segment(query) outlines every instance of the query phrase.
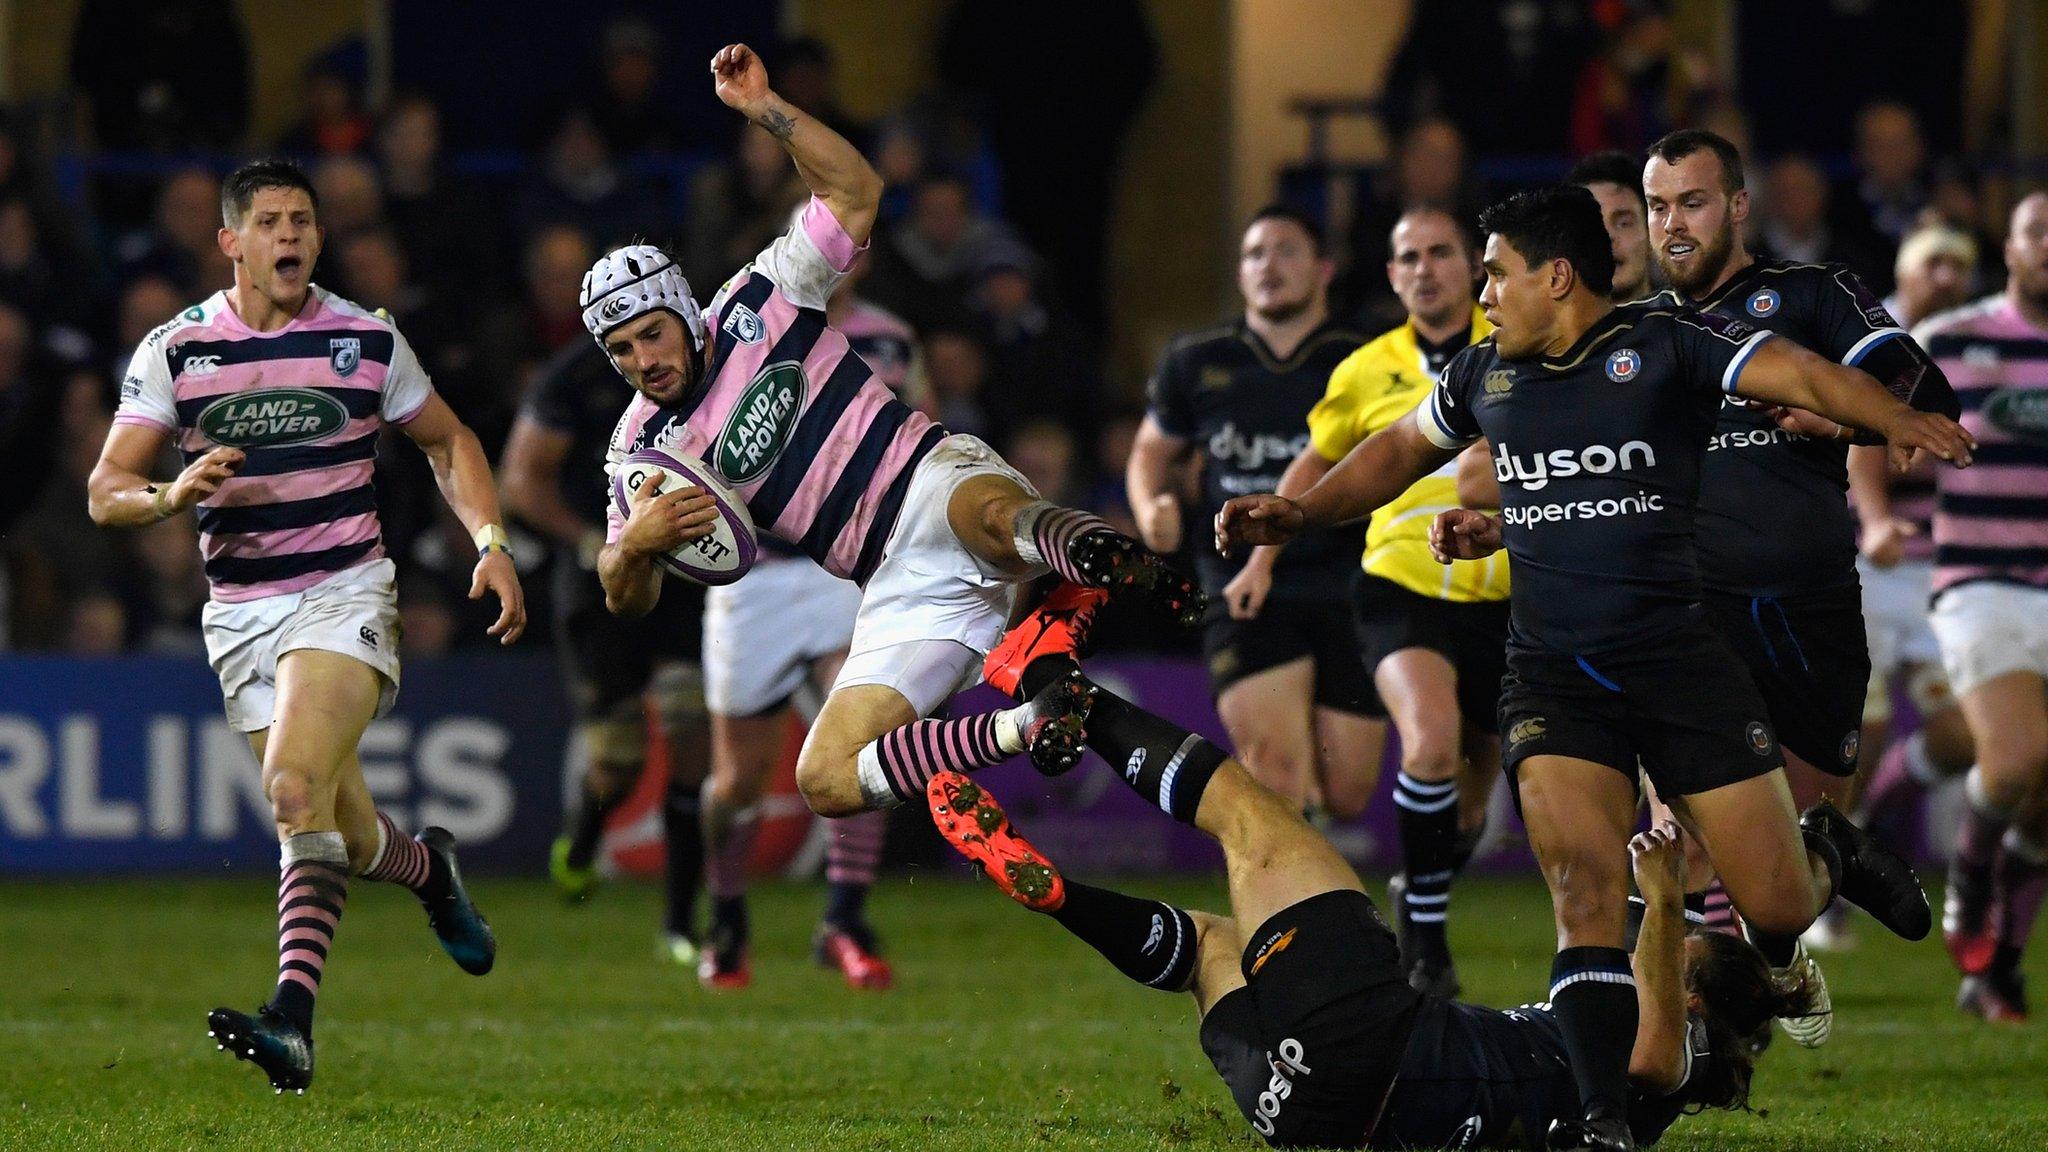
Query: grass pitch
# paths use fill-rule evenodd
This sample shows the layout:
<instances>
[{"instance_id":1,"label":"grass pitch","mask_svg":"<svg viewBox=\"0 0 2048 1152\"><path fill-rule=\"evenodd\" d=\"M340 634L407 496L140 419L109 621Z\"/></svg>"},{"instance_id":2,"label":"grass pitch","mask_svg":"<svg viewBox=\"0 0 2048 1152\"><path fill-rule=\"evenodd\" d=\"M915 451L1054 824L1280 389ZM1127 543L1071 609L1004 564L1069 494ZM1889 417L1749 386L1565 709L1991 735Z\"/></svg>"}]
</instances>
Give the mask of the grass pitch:
<instances>
[{"instance_id":1,"label":"grass pitch","mask_svg":"<svg viewBox=\"0 0 2048 1152\"><path fill-rule=\"evenodd\" d=\"M204 1035L204 1012L219 1004L253 1008L273 981L273 891L263 880L0 884L0 1148L462 1149L625 1148L786 1149L1261 1148L1199 1053L1190 999L1137 988L1051 923L1007 903L986 886L921 874L889 876L874 897L874 918L889 939L899 987L886 995L855 993L807 959L819 888L768 884L755 895L755 987L716 997L656 956L656 892L641 886L609 887L589 906L567 909L540 883L482 878L474 885L502 940L498 970L480 980L462 975L438 950L414 902L388 885L355 884L320 1001L317 1081L306 1097L274 1097L255 1068L217 1053ZM1862 920L1860 950L1826 960L1838 1016L1833 1043L1817 1053L1777 1043L1761 1068L1755 1115L1718 1114L1681 1121L1660 1147L1677 1149L1902 1150L2048 1148L2048 1025L1994 1029L1954 1012L1954 980L1939 944L1901 945ZM1551 946L1547 900L1535 880L1465 882L1458 890L1452 930L1469 996L1504 1006L1541 997ZM1224 903L1215 883L1130 881L1130 889L1212 909Z\"/></svg>"}]
</instances>

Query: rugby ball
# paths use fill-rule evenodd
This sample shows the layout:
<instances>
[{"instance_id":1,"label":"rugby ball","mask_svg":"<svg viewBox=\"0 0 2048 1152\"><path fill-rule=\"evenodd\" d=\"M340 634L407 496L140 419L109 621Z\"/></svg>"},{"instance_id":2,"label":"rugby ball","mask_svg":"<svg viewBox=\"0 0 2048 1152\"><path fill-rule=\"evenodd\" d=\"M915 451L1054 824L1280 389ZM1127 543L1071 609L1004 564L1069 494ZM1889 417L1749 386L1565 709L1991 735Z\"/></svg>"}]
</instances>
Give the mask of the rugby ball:
<instances>
[{"instance_id":1,"label":"rugby ball","mask_svg":"<svg viewBox=\"0 0 2048 1152\"><path fill-rule=\"evenodd\" d=\"M621 516L630 516L630 499L651 473L662 476L658 491L664 493L695 485L713 496L718 514L710 534L685 543L655 560L665 571L699 584L717 586L735 583L755 564L760 549L757 534L747 507L702 460L658 447L637 451L617 466L613 474L612 497Z\"/></svg>"}]
</instances>

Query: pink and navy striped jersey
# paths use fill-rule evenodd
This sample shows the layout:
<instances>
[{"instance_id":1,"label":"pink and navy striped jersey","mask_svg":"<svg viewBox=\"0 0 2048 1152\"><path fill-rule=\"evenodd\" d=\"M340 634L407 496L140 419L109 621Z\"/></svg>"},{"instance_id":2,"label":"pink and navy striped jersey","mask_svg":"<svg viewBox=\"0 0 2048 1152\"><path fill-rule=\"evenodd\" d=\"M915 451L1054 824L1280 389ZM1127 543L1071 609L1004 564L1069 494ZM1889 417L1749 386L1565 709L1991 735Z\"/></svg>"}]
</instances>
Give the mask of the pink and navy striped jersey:
<instances>
[{"instance_id":1,"label":"pink and navy striped jersey","mask_svg":"<svg viewBox=\"0 0 2048 1152\"><path fill-rule=\"evenodd\" d=\"M931 419L900 401L825 318L825 304L859 250L828 208L814 197L793 226L721 288L706 315L716 345L709 379L682 403L669 407L637 395L615 428L610 455L611 467L642 448L663 447L703 459L745 502L757 527L795 547L837 576L864 583L880 563L917 465L947 433ZM615 507L610 511L608 539L616 540L625 522Z\"/></svg>"},{"instance_id":2,"label":"pink and navy striped jersey","mask_svg":"<svg viewBox=\"0 0 2048 1152\"><path fill-rule=\"evenodd\" d=\"M2029 322L2003 293L1931 319L1918 332L1922 344L1947 375L1963 407L1961 422L1980 442L1970 469L1940 469L1933 523L1935 565L1934 595L1967 582L1990 580L2048 589L2048 331Z\"/></svg>"},{"instance_id":3,"label":"pink and navy striped jersey","mask_svg":"<svg viewBox=\"0 0 2048 1152\"><path fill-rule=\"evenodd\" d=\"M239 447L247 456L241 467L195 510L213 599L236 602L301 591L340 571L377 560L384 555L372 481L377 437L384 423L404 423L416 417L432 395L431 381L391 320L314 286L301 314L275 332L259 333L246 326L220 292L146 336L131 360L114 421L157 428L172 435L186 464L218 446Z\"/></svg>"}]
</instances>

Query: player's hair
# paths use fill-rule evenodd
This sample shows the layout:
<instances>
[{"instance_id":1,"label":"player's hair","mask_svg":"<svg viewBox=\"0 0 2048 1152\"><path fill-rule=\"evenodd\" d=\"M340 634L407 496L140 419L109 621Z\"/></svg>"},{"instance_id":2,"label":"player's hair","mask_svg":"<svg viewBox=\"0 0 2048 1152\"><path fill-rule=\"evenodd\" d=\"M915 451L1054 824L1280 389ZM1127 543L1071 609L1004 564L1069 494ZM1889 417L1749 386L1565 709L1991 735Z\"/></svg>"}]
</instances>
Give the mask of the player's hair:
<instances>
[{"instance_id":1,"label":"player's hair","mask_svg":"<svg viewBox=\"0 0 2048 1152\"><path fill-rule=\"evenodd\" d=\"M1685 979L1686 989L1700 997L1711 1057L1691 1098L1702 1107L1747 1110L1755 1064L1770 1038L1773 1018L1801 1016L1812 1009L1812 994L1803 986L1782 992L1773 980L1767 961L1755 947L1739 937L1718 931L1697 932L1704 948L1688 963Z\"/></svg>"},{"instance_id":2,"label":"player's hair","mask_svg":"<svg viewBox=\"0 0 2048 1152\"><path fill-rule=\"evenodd\" d=\"M1728 139L1714 132L1699 128L1688 128L1671 132L1650 146L1649 153L1672 165L1700 151L1712 151L1721 164L1723 189L1730 195L1746 186L1743 162L1739 149Z\"/></svg>"},{"instance_id":3,"label":"player's hair","mask_svg":"<svg viewBox=\"0 0 2048 1152\"><path fill-rule=\"evenodd\" d=\"M288 188L304 190L318 216L318 194L305 172L293 161L282 159L263 159L247 163L232 171L221 185L221 208L224 225L231 229L238 228L246 216L257 192L270 188Z\"/></svg>"},{"instance_id":4,"label":"player's hair","mask_svg":"<svg viewBox=\"0 0 2048 1152\"><path fill-rule=\"evenodd\" d=\"M1427 216L1438 216L1450 223L1459 243L1469 259L1475 257L1481 246L1469 227L1453 209L1436 205L1418 203L1404 209L1389 229L1388 236L1388 251L1393 252L1393 234L1401 224L1412 217Z\"/></svg>"},{"instance_id":5,"label":"player's hair","mask_svg":"<svg viewBox=\"0 0 2048 1152\"><path fill-rule=\"evenodd\" d=\"M1611 294L1615 264L1611 244L1597 199L1587 189L1574 185L1551 185L1520 192L1483 210L1480 217L1481 232L1501 235L1532 265L1562 258L1571 264L1579 280L1599 297Z\"/></svg>"},{"instance_id":6,"label":"player's hair","mask_svg":"<svg viewBox=\"0 0 2048 1152\"><path fill-rule=\"evenodd\" d=\"M1325 255L1325 236L1320 222L1306 210L1294 204L1276 201L1265 205L1252 214L1242 231L1247 232L1255 225L1263 221L1274 220L1293 223L1306 233L1317 256Z\"/></svg>"},{"instance_id":7,"label":"player's hair","mask_svg":"<svg viewBox=\"0 0 2048 1152\"><path fill-rule=\"evenodd\" d=\"M1583 187L1596 183L1612 183L1632 192L1640 205L1646 208L1646 198L1643 188L1641 159L1629 153L1618 150L1604 150L1592 153L1580 159L1567 174L1566 183Z\"/></svg>"}]
</instances>

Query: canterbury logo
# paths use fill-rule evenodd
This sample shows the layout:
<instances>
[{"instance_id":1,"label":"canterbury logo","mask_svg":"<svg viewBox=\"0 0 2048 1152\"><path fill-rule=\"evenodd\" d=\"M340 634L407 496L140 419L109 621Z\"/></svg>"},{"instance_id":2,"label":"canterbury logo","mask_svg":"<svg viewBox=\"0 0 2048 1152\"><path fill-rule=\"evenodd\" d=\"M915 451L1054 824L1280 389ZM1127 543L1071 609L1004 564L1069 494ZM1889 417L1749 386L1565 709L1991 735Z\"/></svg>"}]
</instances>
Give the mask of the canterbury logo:
<instances>
[{"instance_id":1,"label":"canterbury logo","mask_svg":"<svg viewBox=\"0 0 2048 1152\"><path fill-rule=\"evenodd\" d=\"M601 319L608 321L618 319L630 311L634 305L634 300L629 296L615 296L614 298L603 305L600 311Z\"/></svg>"},{"instance_id":2,"label":"canterbury logo","mask_svg":"<svg viewBox=\"0 0 2048 1152\"><path fill-rule=\"evenodd\" d=\"M1141 950L1142 954L1151 955L1163 940L1164 926L1163 917L1155 912L1151 918L1151 924L1146 943Z\"/></svg>"},{"instance_id":3,"label":"canterbury logo","mask_svg":"<svg viewBox=\"0 0 2048 1152\"><path fill-rule=\"evenodd\" d=\"M1147 758L1147 749L1141 747L1135 750L1128 759L1124 772L1127 781L1133 784L1137 783Z\"/></svg>"},{"instance_id":4,"label":"canterbury logo","mask_svg":"<svg viewBox=\"0 0 2048 1152\"><path fill-rule=\"evenodd\" d=\"M217 355L203 355L192 357L186 360L183 369L185 374L197 376L211 375L217 373L221 366L221 357Z\"/></svg>"},{"instance_id":5,"label":"canterbury logo","mask_svg":"<svg viewBox=\"0 0 2048 1152\"><path fill-rule=\"evenodd\" d=\"M1274 956L1290 947L1298 932L1297 928L1290 928L1262 947L1251 968L1250 975L1256 976L1266 963Z\"/></svg>"},{"instance_id":6,"label":"canterbury logo","mask_svg":"<svg viewBox=\"0 0 2048 1152\"><path fill-rule=\"evenodd\" d=\"M1546 729L1545 720L1539 716L1518 722L1509 729L1507 736L1508 744L1514 745L1543 734Z\"/></svg>"},{"instance_id":7,"label":"canterbury logo","mask_svg":"<svg viewBox=\"0 0 2048 1152\"><path fill-rule=\"evenodd\" d=\"M1487 373L1483 380L1483 389L1485 393L1495 395L1507 393L1511 390L1514 381L1512 369L1497 369Z\"/></svg>"}]
</instances>

